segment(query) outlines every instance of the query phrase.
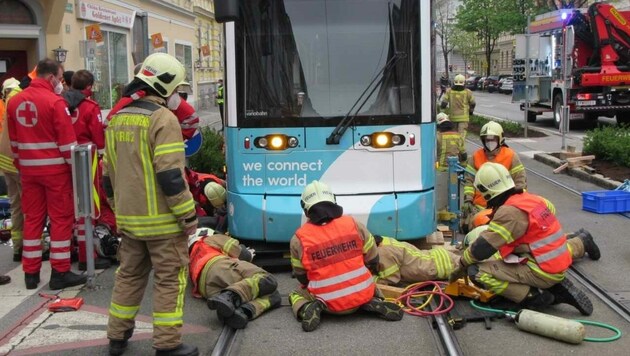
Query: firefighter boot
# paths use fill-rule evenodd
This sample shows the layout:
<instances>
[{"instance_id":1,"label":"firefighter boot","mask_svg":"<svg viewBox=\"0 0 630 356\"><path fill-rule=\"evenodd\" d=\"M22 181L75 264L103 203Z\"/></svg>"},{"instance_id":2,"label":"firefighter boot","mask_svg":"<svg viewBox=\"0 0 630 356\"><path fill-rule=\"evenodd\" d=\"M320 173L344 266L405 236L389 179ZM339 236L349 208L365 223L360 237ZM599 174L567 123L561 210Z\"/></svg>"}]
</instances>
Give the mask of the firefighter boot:
<instances>
[{"instance_id":1,"label":"firefighter boot","mask_svg":"<svg viewBox=\"0 0 630 356\"><path fill-rule=\"evenodd\" d=\"M591 234L587 230L581 229L576 237L582 240L586 254L593 260L599 260L601 256L600 250L593 238Z\"/></svg>"},{"instance_id":2,"label":"firefighter boot","mask_svg":"<svg viewBox=\"0 0 630 356\"><path fill-rule=\"evenodd\" d=\"M390 302L385 301L379 298L374 297L367 303L361 306L361 309L372 313L376 313L380 318L391 321L398 321L403 318L404 312L401 307L397 304Z\"/></svg>"},{"instance_id":3,"label":"firefighter boot","mask_svg":"<svg viewBox=\"0 0 630 356\"><path fill-rule=\"evenodd\" d=\"M106 269L110 267L111 266L111 262L107 259L102 258L97 256L94 260L94 268L98 270L99 269ZM87 262L79 262L78 267L79 271L86 271L87 269Z\"/></svg>"},{"instance_id":4,"label":"firefighter boot","mask_svg":"<svg viewBox=\"0 0 630 356\"><path fill-rule=\"evenodd\" d=\"M40 281L40 276L39 272L35 273L25 273L25 281L26 289L36 289Z\"/></svg>"},{"instance_id":5,"label":"firefighter boot","mask_svg":"<svg viewBox=\"0 0 630 356\"><path fill-rule=\"evenodd\" d=\"M199 354L198 348L195 346L185 344L181 344L177 347L172 349L156 349L155 356L198 356Z\"/></svg>"},{"instance_id":6,"label":"firefighter boot","mask_svg":"<svg viewBox=\"0 0 630 356\"><path fill-rule=\"evenodd\" d=\"M112 339L109 340L109 356L118 356L122 355L125 351L128 345L128 339L130 339L133 334L134 328L132 328L125 331L122 340L118 340Z\"/></svg>"},{"instance_id":7,"label":"firefighter boot","mask_svg":"<svg viewBox=\"0 0 630 356\"><path fill-rule=\"evenodd\" d=\"M57 290L62 289L73 286L84 284L87 282L87 276L76 274L71 271L63 272L59 272L53 269L51 275L49 285L49 289L53 290Z\"/></svg>"},{"instance_id":8,"label":"firefighter boot","mask_svg":"<svg viewBox=\"0 0 630 356\"><path fill-rule=\"evenodd\" d=\"M530 309L537 309L546 307L554 303L554 295L550 291L544 290L540 290L534 287L530 287L530 289L527 295L520 303L522 307Z\"/></svg>"},{"instance_id":9,"label":"firefighter boot","mask_svg":"<svg viewBox=\"0 0 630 356\"><path fill-rule=\"evenodd\" d=\"M213 310L217 310L217 314L222 317L227 318L233 315L236 308L238 308L242 303L240 296L236 293L229 290L225 290L220 293L208 299L207 304L209 309Z\"/></svg>"},{"instance_id":10,"label":"firefighter boot","mask_svg":"<svg viewBox=\"0 0 630 356\"><path fill-rule=\"evenodd\" d=\"M576 287L575 287L571 281L566 278L564 280L548 289L548 291L552 293L554 297L554 304L566 303L571 305L578 309L582 315L590 316L593 311L593 307L592 303L586 294Z\"/></svg>"},{"instance_id":11,"label":"firefighter boot","mask_svg":"<svg viewBox=\"0 0 630 356\"><path fill-rule=\"evenodd\" d=\"M306 304L302 306L298 314L300 317L302 325L302 329L306 332L310 332L315 330L319 325L321 321L321 313L324 308L322 304L319 300L315 300Z\"/></svg>"},{"instance_id":12,"label":"firefighter boot","mask_svg":"<svg viewBox=\"0 0 630 356\"><path fill-rule=\"evenodd\" d=\"M241 307L237 308L232 316L224 320L227 325L235 329L242 329L246 327L247 323L255 317L256 313L255 306L251 303L244 303ZM279 307L281 303L281 299L280 295L278 291L274 291L268 298L269 304L269 308L266 310L271 310Z\"/></svg>"}]
</instances>

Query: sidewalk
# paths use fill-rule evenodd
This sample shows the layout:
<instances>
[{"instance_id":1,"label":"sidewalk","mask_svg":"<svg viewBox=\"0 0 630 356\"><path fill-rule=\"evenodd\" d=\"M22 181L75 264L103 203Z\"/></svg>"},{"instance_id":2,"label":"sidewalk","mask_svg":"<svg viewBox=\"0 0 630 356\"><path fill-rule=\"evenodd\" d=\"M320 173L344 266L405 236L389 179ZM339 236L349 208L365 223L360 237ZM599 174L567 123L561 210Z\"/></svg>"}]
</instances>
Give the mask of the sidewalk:
<instances>
[{"instance_id":1,"label":"sidewalk","mask_svg":"<svg viewBox=\"0 0 630 356\"><path fill-rule=\"evenodd\" d=\"M216 130L221 130L221 118L219 112L218 107L212 107L214 108L197 111L200 119L200 127L206 127L210 126Z\"/></svg>"}]
</instances>

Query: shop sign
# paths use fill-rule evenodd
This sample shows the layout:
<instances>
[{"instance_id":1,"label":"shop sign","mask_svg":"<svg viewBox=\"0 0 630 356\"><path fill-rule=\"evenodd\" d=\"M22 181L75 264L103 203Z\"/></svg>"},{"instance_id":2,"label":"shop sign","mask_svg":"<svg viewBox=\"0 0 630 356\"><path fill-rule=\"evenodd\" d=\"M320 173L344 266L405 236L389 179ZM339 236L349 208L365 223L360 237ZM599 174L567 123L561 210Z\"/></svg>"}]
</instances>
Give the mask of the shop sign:
<instances>
[{"instance_id":1,"label":"shop sign","mask_svg":"<svg viewBox=\"0 0 630 356\"><path fill-rule=\"evenodd\" d=\"M95 43L103 43L103 35L98 24L92 24L94 25L90 25L86 26L86 36L87 40L92 40L97 42Z\"/></svg>"},{"instance_id":2,"label":"shop sign","mask_svg":"<svg viewBox=\"0 0 630 356\"><path fill-rule=\"evenodd\" d=\"M129 11L131 12L115 10L110 8L80 0L77 2L78 12L76 10L77 18L122 27L132 29L135 15L135 11Z\"/></svg>"},{"instance_id":3,"label":"shop sign","mask_svg":"<svg viewBox=\"0 0 630 356\"><path fill-rule=\"evenodd\" d=\"M155 49L164 47L164 44L163 39L161 33L156 33L151 35L151 42L154 49L155 47Z\"/></svg>"}]
</instances>

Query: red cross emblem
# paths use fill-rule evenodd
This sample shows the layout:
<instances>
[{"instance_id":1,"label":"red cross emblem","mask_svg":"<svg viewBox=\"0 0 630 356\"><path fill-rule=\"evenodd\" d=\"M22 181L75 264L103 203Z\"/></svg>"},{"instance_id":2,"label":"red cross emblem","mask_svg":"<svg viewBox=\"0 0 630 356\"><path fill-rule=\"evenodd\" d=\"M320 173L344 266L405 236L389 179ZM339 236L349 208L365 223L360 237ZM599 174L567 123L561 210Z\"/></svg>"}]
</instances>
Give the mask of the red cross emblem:
<instances>
[{"instance_id":1,"label":"red cross emblem","mask_svg":"<svg viewBox=\"0 0 630 356\"><path fill-rule=\"evenodd\" d=\"M25 102L20 103L17 109L16 114L17 121L22 125L28 127L32 127L37 124L38 118L37 108L33 102L27 101L23 101Z\"/></svg>"}]
</instances>

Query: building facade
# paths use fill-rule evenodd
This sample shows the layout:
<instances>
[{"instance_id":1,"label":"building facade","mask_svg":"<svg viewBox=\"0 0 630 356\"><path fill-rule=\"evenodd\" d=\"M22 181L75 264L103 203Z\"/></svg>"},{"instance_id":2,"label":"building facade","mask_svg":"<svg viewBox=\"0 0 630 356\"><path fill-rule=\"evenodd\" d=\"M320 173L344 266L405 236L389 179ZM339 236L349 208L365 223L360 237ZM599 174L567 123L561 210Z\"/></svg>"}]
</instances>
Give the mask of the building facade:
<instances>
[{"instance_id":1,"label":"building facade","mask_svg":"<svg viewBox=\"0 0 630 356\"><path fill-rule=\"evenodd\" d=\"M204 90L207 82L211 83L223 75L220 69L220 52L201 53L204 46L215 49L221 45L211 43L216 39L220 41L220 28L213 21L212 0L170 0L4 0L0 15L0 80L10 77L21 79L44 57L55 58L55 50L66 50L64 64L65 70L89 69L95 76L94 97L106 112L121 97L122 89L133 77L133 67L153 52L164 52L176 56L186 68L188 80L194 95L189 96L189 102L197 107L202 106L200 90Z\"/></svg>"}]
</instances>

